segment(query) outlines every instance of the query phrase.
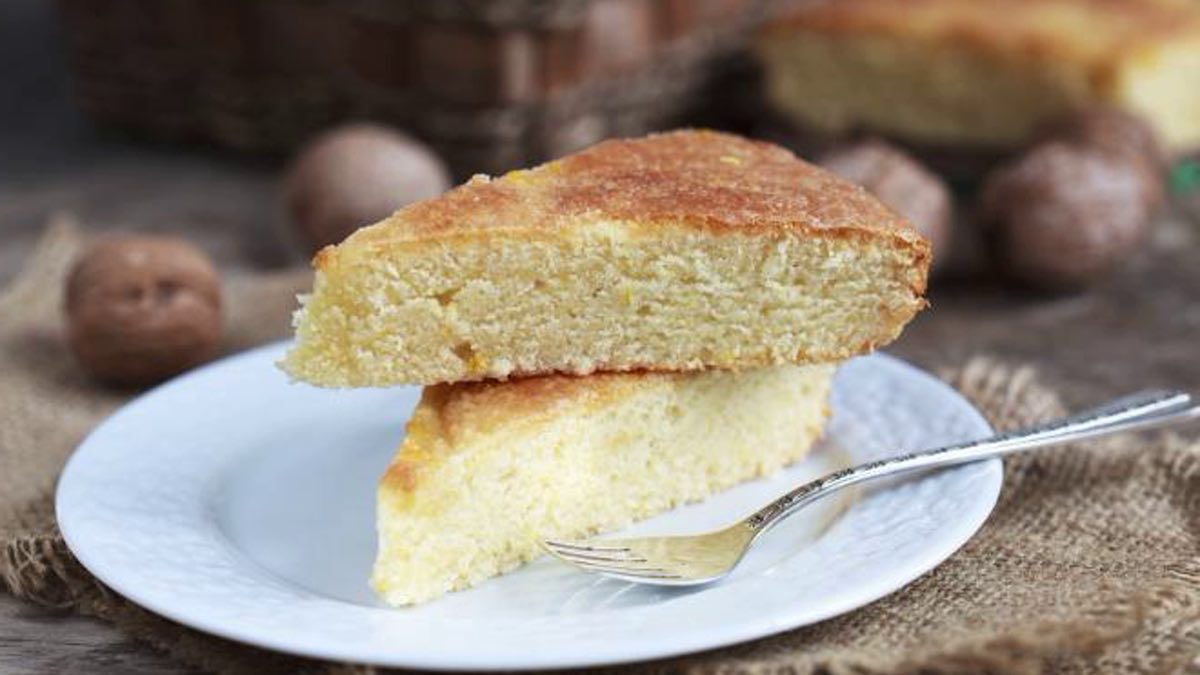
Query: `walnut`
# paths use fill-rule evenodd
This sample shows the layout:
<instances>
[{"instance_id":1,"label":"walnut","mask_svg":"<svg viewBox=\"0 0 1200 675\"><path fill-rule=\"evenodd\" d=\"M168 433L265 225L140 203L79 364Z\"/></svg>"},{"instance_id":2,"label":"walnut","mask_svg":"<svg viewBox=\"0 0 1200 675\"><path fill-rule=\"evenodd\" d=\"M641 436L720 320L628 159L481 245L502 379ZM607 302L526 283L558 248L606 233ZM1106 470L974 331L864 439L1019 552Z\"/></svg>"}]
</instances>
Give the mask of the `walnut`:
<instances>
[{"instance_id":1,"label":"walnut","mask_svg":"<svg viewBox=\"0 0 1200 675\"><path fill-rule=\"evenodd\" d=\"M219 349L222 329L220 287L217 273L206 255L186 241L173 237L124 235L107 238L96 243L77 261L66 283L65 303L69 347L86 370L101 381L124 386L140 386L158 382L210 359Z\"/></svg>"},{"instance_id":2,"label":"walnut","mask_svg":"<svg viewBox=\"0 0 1200 675\"><path fill-rule=\"evenodd\" d=\"M1069 112L1048 121L1037 130L1035 137L1040 141L1062 141L1089 145L1117 153L1126 153L1147 159L1154 165L1161 168L1169 163L1168 154L1152 125L1136 113L1124 109L1104 106L1094 106Z\"/></svg>"},{"instance_id":3,"label":"walnut","mask_svg":"<svg viewBox=\"0 0 1200 675\"><path fill-rule=\"evenodd\" d=\"M312 252L330 244L336 244L358 228L385 218L401 207L413 202L435 196L448 189L450 182L448 171L442 161L423 144L403 134L383 126L369 124L350 124L322 134L299 153L287 172L284 182L284 199L290 216L300 236Z\"/></svg>"},{"instance_id":4,"label":"walnut","mask_svg":"<svg viewBox=\"0 0 1200 675\"><path fill-rule=\"evenodd\" d=\"M1137 163L1093 147L1058 141L1041 144L988 176L981 191L980 216L994 243L994 252L1005 270L1017 279L1036 287L1055 289L1077 288L1103 275L1137 251L1149 231L1155 198L1147 189L1141 167Z\"/></svg>"},{"instance_id":5,"label":"walnut","mask_svg":"<svg viewBox=\"0 0 1200 675\"><path fill-rule=\"evenodd\" d=\"M1073 111L1052 119L1040 127L1035 134L1036 144L1056 141L1087 146L1125 159L1139 165L1146 183L1147 198L1155 209L1165 201L1165 180L1170 161L1169 155L1152 125L1136 113L1118 108L1102 106L1094 106Z\"/></svg>"},{"instance_id":6,"label":"walnut","mask_svg":"<svg viewBox=\"0 0 1200 675\"><path fill-rule=\"evenodd\" d=\"M886 205L910 221L920 233L930 240L935 262L940 261L948 251L953 215L953 200L949 189L943 180L905 152L885 142L877 140L866 140L835 148L822 156L818 163L825 168L853 182L860 184Z\"/></svg>"}]
</instances>

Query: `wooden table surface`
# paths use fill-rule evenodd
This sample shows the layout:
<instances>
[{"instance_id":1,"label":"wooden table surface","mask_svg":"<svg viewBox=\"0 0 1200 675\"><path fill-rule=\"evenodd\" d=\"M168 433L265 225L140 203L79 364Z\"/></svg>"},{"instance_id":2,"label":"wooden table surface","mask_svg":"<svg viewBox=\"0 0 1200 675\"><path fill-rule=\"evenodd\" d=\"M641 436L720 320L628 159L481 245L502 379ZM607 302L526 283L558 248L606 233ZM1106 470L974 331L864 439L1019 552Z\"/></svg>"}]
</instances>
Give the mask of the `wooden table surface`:
<instances>
[{"instance_id":1,"label":"wooden table surface","mask_svg":"<svg viewBox=\"0 0 1200 675\"><path fill-rule=\"evenodd\" d=\"M90 228L181 232L199 242L225 266L259 268L295 264L300 258L282 237L277 210L277 162L239 158L211 151L145 144L93 129L72 107L68 77L58 49L61 38L52 5L41 0L14 0L0 5L0 284L14 276L49 216L57 210L73 212ZM1200 390L1200 226L1186 216L1165 218L1146 250L1110 280L1084 294L1053 298L1019 294L995 284L934 283L931 307L890 350L929 368L961 363L973 354L985 354L1016 363L1031 363L1075 406L1145 386L1172 386ZM172 662L95 620L47 613L0 594L0 673L122 673L181 672Z\"/></svg>"}]
</instances>

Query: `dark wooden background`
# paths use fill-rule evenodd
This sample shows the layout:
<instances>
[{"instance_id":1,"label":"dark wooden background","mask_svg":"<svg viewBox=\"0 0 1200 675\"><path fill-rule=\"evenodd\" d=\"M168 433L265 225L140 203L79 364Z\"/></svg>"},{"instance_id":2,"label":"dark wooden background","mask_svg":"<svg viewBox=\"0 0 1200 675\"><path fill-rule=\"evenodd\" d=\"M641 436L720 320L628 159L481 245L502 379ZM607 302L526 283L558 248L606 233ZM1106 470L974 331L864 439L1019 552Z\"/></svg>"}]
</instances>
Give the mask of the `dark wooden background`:
<instances>
[{"instance_id":1,"label":"dark wooden background","mask_svg":"<svg viewBox=\"0 0 1200 675\"><path fill-rule=\"evenodd\" d=\"M204 148L155 145L93 128L72 106L70 77L61 50L62 38L53 3L43 0L7 0L0 4L0 284L14 276L52 212L73 212L88 228L178 232L193 238L227 268L268 268L302 263L302 257L288 244L276 201L279 160L247 159ZM978 353L1011 362L1033 364L1071 405L1081 405L1146 386L1175 386L1200 392L1200 224L1182 208L1162 218L1148 247L1113 278L1083 294L1055 298L1017 293L993 283L934 283L931 306L890 350L928 368L953 366ZM93 620L45 613L0 594L0 673L150 673L176 669L168 660Z\"/></svg>"}]
</instances>

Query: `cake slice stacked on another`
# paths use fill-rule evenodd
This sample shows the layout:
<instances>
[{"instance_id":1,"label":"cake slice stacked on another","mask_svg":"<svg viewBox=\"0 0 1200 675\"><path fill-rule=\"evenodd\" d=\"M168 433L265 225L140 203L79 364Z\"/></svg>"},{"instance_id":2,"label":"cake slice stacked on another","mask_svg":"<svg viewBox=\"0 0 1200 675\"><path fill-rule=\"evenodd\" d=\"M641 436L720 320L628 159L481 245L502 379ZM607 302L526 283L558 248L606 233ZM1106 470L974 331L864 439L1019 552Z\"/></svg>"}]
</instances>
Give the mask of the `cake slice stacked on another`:
<instances>
[{"instance_id":1,"label":"cake slice stacked on another","mask_svg":"<svg viewBox=\"0 0 1200 675\"><path fill-rule=\"evenodd\" d=\"M774 146L714 132L678 132L634 140L609 141L547 165L493 179L480 177L440 197L408 207L317 255L315 289L297 318L297 343L283 365L296 378L327 386L423 384L557 372L584 374L597 371L735 369L844 359L889 342L924 303L929 244L903 220L861 189Z\"/></svg>"},{"instance_id":2,"label":"cake slice stacked on another","mask_svg":"<svg viewBox=\"0 0 1200 675\"><path fill-rule=\"evenodd\" d=\"M543 537L578 537L630 523L778 469L802 457L821 434L835 362L889 342L922 305L929 260L928 242L866 192L773 146L713 132L676 132L635 140L606 142L558 161L496 179L478 178L438 198L414 205L318 254L315 289L297 316L297 342L281 366L296 378L324 386L428 385L378 491L379 553L371 581L386 602L397 605L420 603L511 569L537 555Z\"/></svg>"}]
</instances>

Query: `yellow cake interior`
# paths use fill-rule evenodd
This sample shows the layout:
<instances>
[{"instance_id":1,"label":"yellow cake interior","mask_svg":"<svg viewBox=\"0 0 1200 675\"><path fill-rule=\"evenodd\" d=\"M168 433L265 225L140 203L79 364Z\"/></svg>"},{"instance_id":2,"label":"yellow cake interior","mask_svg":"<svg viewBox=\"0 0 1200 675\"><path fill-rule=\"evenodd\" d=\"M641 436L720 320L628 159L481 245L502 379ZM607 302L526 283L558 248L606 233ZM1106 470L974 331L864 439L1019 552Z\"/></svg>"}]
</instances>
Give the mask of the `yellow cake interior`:
<instances>
[{"instance_id":1,"label":"yellow cake interior","mask_svg":"<svg viewBox=\"0 0 1200 675\"><path fill-rule=\"evenodd\" d=\"M1026 141L1039 123L1067 110L1100 103L1133 109L1146 117L1170 147L1182 153L1200 148L1200 6L1172 0L1010 0L846 0L833 3L812 3L764 32L757 47L768 71L768 92L775 105L805 127L829 133L868 130L913 142L937 146L1009 147Z\"/></svg>"},{"instance_id":2,"label":"yellow cake interior","mask_svg":"<svg viewBox=\"0 0 1200 675\"><path fill-rule=\"evenodd\" d=\"M802 457L822 433L833 365L787 366L741 372L659 373L606 373L583 377L559 375L509 381L439 385L426 388L410 422L404 442L380 484L378 494L379 549L371 583L385 601L393 605L420 603L507 571L541 554L539 540L612 530L776 470Z\"/></svg>"},{"instance_id":3,"label":"yellow cake interior","mask_svg":"<svg viewBox=\"0 0 1200 675\"><path fill-rule=\"evenodd\" d=\"M786 235L771 238L714 233L663 224L650 228L627 222L598 221L551 234L520 232L460 241L438 248L397 246L320 274L297 327L298 342L283 365L295 377L326 386L386 385L401 382L431 383L554 370L579 373L636 368L685 370L709 367L754 367L793 362L827 362L846 358L890 341L924 302L918 289L924 286L924 254L872 239Z\"/></svg>"}]
</instances>

